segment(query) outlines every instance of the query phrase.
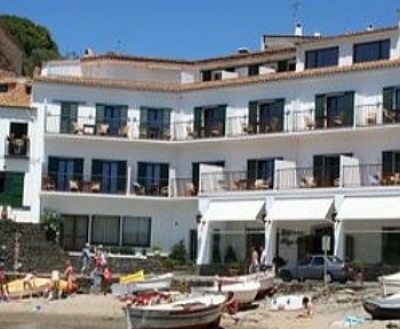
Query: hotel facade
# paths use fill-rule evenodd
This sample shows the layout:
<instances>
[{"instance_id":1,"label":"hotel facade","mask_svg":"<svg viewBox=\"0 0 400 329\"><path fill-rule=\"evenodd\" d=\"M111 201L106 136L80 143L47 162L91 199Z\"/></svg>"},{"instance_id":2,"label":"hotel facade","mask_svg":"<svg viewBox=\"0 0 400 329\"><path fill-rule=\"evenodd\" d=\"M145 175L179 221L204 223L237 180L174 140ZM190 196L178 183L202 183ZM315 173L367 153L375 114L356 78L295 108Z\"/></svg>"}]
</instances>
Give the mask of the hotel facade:
<instances>
[{"instance_id":1,"label":"hotel facade","mask_svg":"<svg viewBox=\"0 0 400 329\"><path fill-rule=\"evenodd\" d=\"M245 261L250 247L266 247L268 264L277 256L287 260L295 260L322 251L322 236L330 236L329 252L342 258L359 259L368 264L397 264L399 260L400 197L400 34L399 25L334 36L303 36L298 26L294 36L264 36L262 50L253 53L244 48L232 55L193 61L127 56L111 53L96 55L89 51L80 59L45 62L40 75L34 76L30 110L35 115L29 137L36 139L25 178L21 202L11 207L17 215L29 208L29 217L39 222L40 214L49 209L57 211L63 219L62 244L68 250L79 250L86 241L111 247L150 251L156 246L165 252L182 240L191 258L199 265L231 262L233 249L238 261ZM24 220L19 214L15 220Z\"/></svg>"}]
</instances>

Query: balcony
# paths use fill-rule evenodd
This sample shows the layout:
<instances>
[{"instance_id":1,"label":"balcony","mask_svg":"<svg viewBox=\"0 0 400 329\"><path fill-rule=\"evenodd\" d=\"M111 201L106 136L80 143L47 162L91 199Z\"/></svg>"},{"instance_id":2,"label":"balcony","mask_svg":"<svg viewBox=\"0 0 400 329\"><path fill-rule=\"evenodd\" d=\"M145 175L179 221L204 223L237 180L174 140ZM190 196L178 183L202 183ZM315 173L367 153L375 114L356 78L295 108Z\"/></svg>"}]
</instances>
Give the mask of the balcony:
<instances>
[{"instance_id":1,"label":"balcony","mask_svg":"<svg viewBox=\"0 0 400 329\"><path fill-rule=\"evenodd\" d=\"M329 188L352 188L375 187L400 187L400 169L398 172L394 171L384 172L382 164L352 164L339 167L327 167L322 170L316 170L312 167L300 168L296 167L292 168L275 169L273 175L274 179L270 178L264 179L249 179L247 171L205 173L201 174L201 193L216 193L270 190L306 189Z\"/></svg>"},{"instance_id":2,"label":"balcony","mask_svg":"<svg viewBox=\"0 0 400 329\"><path fill-rule=\"evenodd\" d=\"M146 123L148 124L141 123L139 126L139 139L165 140L170 140L172 136L171 132L170 125L160 124L154 124Z\"/></svg>"},{"instance_id":3,"label":"balcony","mask_svg":"<svg viewBox=\"0 0 400 329\"><path fill-rule=\"evenodd\" d=\"M198 189L192 181L192 178L176 178L171 180L171 196L174 197L194 197L198 195Z\"/></svg>"},{"instance_id":4,"label":"balcony","mask_svg":"<svg viewBox=\"0 0 400 329\"><path fill-rule=\"evenodd\" d=\"M185 121L181 121L175 122L174 127L174 140L180 140L178 141L198 139L213 138L218 138L225 137L225 128L223 123L218 123L214 125L207 126L207 125L195 128L193 120L187 120Z\"/></svg>"},{"instance_id":5,"label":"balcony","mask_svg":"<svg viewBox=\"0 0 400 329\"><path fill-rule=\"evenodd\" d=\"M250 124L248 116L235 116L227 118L227 136L233 136L254 135L276 133L283 133L289 131L288 123L290 113L286 112L284 122L281 122L281 119L277 117L273 117L260 121Z\"/></svg>"},{"instance_id":6,"label":"balcony","mask_svg":"<svg viewBox=\"0 0 400 329\"><path fill-rule=\"evenodd\" d=\"M130 194L144 196L166 197L170 197L170 193L169 178L162 178L156 179L153 177L143 176L139 176L130 184Z\"/></svg>"},{"instance_id":7,"label":"balcony","mask_svg":"<svg viewBox=\"0 0 400 329\"><path fill-rule=\"evenodd\" d=\"M45 191L68 192L77 193L91 193L114 194L126 194L126 187L127 177L125 176L107 177L99 175L88 176L76 173L71 175L67 174L56 173L48 172L42 179L42 190Z\"/></svg>"},{"instance_id":8,"label":"balcony","mask_svg":"<svg viewBox=\"0 0 400 329\"><path fill-rule=\"evenodd\" d=\"M6 152L5 156L8 158L20 158L25 159L29 158L30 142L30 141L29 137L25 136L25 135L19 138L14 136L13 133L6 138L6 149L5 147Z\"/></svg>"}]
</instances>

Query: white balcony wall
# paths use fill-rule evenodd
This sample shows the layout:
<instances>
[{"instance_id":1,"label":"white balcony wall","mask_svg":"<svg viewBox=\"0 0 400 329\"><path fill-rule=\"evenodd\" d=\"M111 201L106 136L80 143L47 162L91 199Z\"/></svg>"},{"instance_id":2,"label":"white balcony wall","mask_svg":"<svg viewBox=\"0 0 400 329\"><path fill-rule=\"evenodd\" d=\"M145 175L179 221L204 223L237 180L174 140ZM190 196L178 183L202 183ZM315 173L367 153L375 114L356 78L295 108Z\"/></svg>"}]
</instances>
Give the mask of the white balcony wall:
<instances>
[{"instance_id":1,"label":"white balcony wall","mask_svg":"<svg viewBox=\"0 0 400 329\"><path fill-rule=\"evenodd\" d=\"M114 62L110 61L100 61L87 62L82 64L82 76L87 77L101 79L121 80L145 82L170 83L176 83L189 82L188 79L192 81L194 80L194 73L179 66L170 69L164 68L156 64L149 64L155 68L140 67L132 65L132 63L119 61ZM183 71L186 76L181 76Z\"/></svg>"},{"instance_id":2,"label":"white balcony wall","mask_svg":"<svg viewBox=\"0 0 400 329\"><path fill-rule=\"evenodd\" d=\"M79 60L62 60L58 61L50 61L44 64L40 73L44 76L58 75L65 76L73 76L78 77L82 75L81 65Z\"/></svg>"}]
</instances>

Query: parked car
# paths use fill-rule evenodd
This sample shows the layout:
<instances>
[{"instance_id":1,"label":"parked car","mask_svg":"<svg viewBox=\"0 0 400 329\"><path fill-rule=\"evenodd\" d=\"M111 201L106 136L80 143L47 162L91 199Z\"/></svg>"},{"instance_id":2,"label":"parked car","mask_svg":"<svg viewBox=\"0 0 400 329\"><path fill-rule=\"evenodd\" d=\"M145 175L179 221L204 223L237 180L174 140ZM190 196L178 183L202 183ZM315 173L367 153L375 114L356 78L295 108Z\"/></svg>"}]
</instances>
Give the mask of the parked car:
<instances>
[{"instance_id":1,"label":"parked car","mask_svg":"<svg viewBox=\"0 0 400 329\"><path fill-rule=\"evenodd\" d=\"M327 282L337 281L341 283L344 283L353 278L355 272L342 260L336 256L312 255L293 264L288 263L280 269L279 276L283 281L288 282L294 279L299 281L310 280L323 280L324 276L325 260L327 263Z\"/></svg>"}]
</instances>

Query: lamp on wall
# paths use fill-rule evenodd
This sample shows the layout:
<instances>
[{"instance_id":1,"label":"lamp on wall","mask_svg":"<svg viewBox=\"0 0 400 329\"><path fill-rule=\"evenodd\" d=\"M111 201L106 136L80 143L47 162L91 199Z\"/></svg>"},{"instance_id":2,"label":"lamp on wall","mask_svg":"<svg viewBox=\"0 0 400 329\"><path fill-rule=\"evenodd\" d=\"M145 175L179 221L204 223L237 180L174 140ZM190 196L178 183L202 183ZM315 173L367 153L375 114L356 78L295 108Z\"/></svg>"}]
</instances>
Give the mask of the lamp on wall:
<instances>
[{"instance_id":1,"label":"lamp on wall","mask_svg":"<svg viewBox=\"0 0 400 329\"><path fill-rule=\"evenodd\" d=\"M200 224L201 222L201 220L203 216L201 212L199 210L195 216L195 220L196 224Z\"/></svg>"},{"instance_id":2,"label":"lamp on wall","mask_svg":"<svg viewBox=\"0 0 400 329\"><path fill-rule=\"evenodd\" d=\"M331 216L331 220L334 224L335 223L340 221L335 217L337 217L337 213L335 210L334 212L332 212Z\"/></svg>"}]
</instances>

